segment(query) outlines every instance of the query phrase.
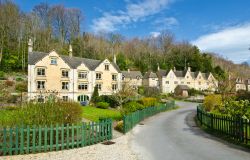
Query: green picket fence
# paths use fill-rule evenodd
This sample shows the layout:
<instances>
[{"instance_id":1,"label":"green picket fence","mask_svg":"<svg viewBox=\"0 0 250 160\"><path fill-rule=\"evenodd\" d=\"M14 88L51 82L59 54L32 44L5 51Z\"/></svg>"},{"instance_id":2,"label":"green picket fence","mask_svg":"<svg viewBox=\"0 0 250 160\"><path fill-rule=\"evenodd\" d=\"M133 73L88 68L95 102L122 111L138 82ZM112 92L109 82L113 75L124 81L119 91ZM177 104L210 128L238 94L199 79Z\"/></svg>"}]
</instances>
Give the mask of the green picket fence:
<instances>
[{"instance_id":1,"label":"green picket fence","mask_svg":"<svg viewBox=\"0 0 250 160\"><path fill-rule=\"evenodd\" d=\"M197 119L200 124L205 127L209 129L213 132L216 132L226 136L238 142L248 144L246 145L250 145L250 120L242 118L235 118L228 116L212 114L213 113L209 113L203 110L202 106L201 105L197 107Z\"/></svg>"},{"instance_id":2,"label":"green picket fence","mask_svg":"<svg viewBox=\"0 0 250 160\"><path fill-rule=\"evenodd\" d=\"M142 110L137 111L124 116L123 117L123 132L126 133L129 131L137 124L141 121L148 117L152 116L160 112L165 111L171 109L173 109L175 106L175 101L171 101L166 103L158 106L149 107Z\"/></svg>"},{"instance_id":3,"label":"green picket fence","mask_svg":"<svg viewBox=\"0 0 250 160\"><path fill-rule=\"evenodd\" d=\"M42 152L63 150L65 149L76 148L94 144L98 143L103 141L112 139L112 119L104 119L104 120L97 122L84 123L80 125L55 125L40 127L42 126L33 126L10 128L4 128L0 129L0 155L12 155L33 153Z\"/></svg>"}]
</instances>

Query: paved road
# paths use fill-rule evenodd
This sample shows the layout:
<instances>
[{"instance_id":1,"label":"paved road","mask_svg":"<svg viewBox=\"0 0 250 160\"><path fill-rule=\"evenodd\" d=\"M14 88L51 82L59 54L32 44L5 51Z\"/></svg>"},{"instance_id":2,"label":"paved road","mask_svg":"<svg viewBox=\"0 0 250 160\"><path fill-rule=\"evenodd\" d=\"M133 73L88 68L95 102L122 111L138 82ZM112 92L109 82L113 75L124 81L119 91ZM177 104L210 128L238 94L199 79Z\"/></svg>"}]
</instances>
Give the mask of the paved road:
<instances>
[{"instance_id":1,"label":"paved road","mask_svg":"<svg viewBox=\"0 0 250 160\"><path fill-rule=\"evenodd\" d=\"M161 113L142 122L145 125L137 125L132 131L132 135L130 140L130 144L133 150L139 154L139 158L145 160L149 159L150 160L156 159L157 160L250 160L250 152L242 149L242 148L228 143L212 136L208 134L197 128L193 120L195 113L196 105L198 105L194 103L182 102L177 102L178 106L182 106L180 109L169 112Z\"/></svg>"}]
</instances>

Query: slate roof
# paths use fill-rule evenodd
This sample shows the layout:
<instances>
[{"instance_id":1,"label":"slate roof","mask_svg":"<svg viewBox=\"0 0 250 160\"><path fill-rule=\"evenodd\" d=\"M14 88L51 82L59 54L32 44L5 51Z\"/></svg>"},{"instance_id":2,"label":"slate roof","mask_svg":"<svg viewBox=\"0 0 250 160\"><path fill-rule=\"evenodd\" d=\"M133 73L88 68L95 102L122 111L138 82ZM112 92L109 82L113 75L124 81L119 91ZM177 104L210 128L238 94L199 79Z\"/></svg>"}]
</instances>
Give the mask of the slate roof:
<instances>
[{"instance_id":1,"label":"slate roof","mask_svg":"<svg viewBox=\"0 0 250 160\"><path fill-rule=\"evenodd\" d=\"M151 71L147 72L146 72L143 78L145 79L150 78L158 78L156 74L157 73L155 73Z\"/></svg>"},{"instance_id":2,"label":"slate roof","mask_svg":"<svg viewBox=\"0 0 250 160\"><path fill-rule=\"evenodd\" d=\"M169 71L165 70L159 69L161 70L158 70L156 74L160 77L166 76L168 72Z\"/></svg>"},{"instance_id":3,"label":"slate roof","mask_svg":"<svg viewBox=\"0 0 250 160\"><path fill-rule=\"evenodd\" d=\"M136 78L138 77L142 78L142 73L139 71L122 71L122 75L126 78L138 79Z\"/></svg>"},{"instance_id":4,"label":"slate roof","mask_svg":"<svg viewBox=\"0 0 250 160\"><path fill-rule=\"evenodd\" d=\"M103 62L100 60L91 59L85 58L75 57L71 57L64 55L60 55L60 56L65 62L66 63L72 68L76 69L77 67L83 63L84 64L91 70L93 70L101 64ZM49 53L39 52L31 52L33 53L29 53L28 58L28 64L33 65L35 65L38 61L42 59L46 56L50 54ZM116 68L119 73L120 71L118 65L112 62L110 63Z\"/></svg>"}]
</instances>

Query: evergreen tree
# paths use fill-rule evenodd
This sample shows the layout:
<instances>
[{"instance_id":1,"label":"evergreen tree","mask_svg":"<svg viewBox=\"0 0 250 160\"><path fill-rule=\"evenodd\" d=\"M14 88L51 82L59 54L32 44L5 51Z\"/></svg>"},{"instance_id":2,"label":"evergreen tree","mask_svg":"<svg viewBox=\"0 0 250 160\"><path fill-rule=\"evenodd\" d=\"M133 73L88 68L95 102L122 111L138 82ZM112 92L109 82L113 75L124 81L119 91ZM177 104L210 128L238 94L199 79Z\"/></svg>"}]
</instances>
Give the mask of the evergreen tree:
<instances>
[{"instance_id":1,"label":"evergreen tree","mask_svg":"<svg viewBox=\"0 0 250 160\"><path fill-rule=\"evenodd\" d=\"M95 103L96 101L97 103L99 96L98 88L97 84L94 88L94 91L92 95L91 101Z\"/></svg>"}]
</instances>

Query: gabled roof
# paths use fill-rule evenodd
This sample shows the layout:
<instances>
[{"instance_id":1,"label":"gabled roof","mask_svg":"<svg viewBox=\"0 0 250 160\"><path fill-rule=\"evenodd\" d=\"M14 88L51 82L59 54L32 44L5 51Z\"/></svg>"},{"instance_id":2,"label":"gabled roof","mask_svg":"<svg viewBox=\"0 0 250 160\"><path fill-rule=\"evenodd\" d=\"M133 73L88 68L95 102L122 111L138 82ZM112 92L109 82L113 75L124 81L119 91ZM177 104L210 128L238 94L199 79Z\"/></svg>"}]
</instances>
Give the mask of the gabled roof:
<instances>
[{"instance_id":1,"label":"gabled roof","mask_svg":"<svg viewBox=\"0 0 250 160\"><path fill-rule=\"evenodd\" d=\"M145 79L150 78L158 78L156 74L157 73L155 73L151 71L147 72L146 72L143 78Z\"/></svg>"},{"instance_id":2,"label":"gabled roof","mask_svg":"<svg viewBox=\"0 0 250 160\"><path fill-rule=\"evenodd\" d=\"M60 55L60 56L70 67L75 69L83 63L84 64L91 70L95 70L103 61L99 60L85 58L75 57L71 57L64 55ZM49 55L49 53L39 52L31 52L33 53L29 53L28 58L28 64L33 65L35 65L38 61L43 59L45 56ZM120 71L120 70L116 63L111 62L111 63L115 68L119 73Z\"/></svg>"},{"instance_id":3,"label":"gabled roof","mask_svg":"<svg viewBox=\"0 0 250 160\"><path fill-rule=\"evenodd\" d=\"M122 71L122 75L126 78L130 78L135 79L138 77L142 78L142 73L139 71Z\"/></svg>"},{"instance_id":4,"label":"gabled roof","mask_svg":"<svg viewBox=\"0 0 250 160\"><path fill-rule=\"evenodd\" d=\"M185 90L189 90L190 88L186 85L177 85L176 89Z\"/></svg>"},{"instance_id":5,"label":"gabled roof","mask_svg":"<svg viewBox=\"0 0 250 160\"><path fill-rule=\"evenodd\" d=\"M156 73L158 77L161 77L166 76L169 71L160 69L160 71L159 69Z\"/></svg>"}]
</instances>

